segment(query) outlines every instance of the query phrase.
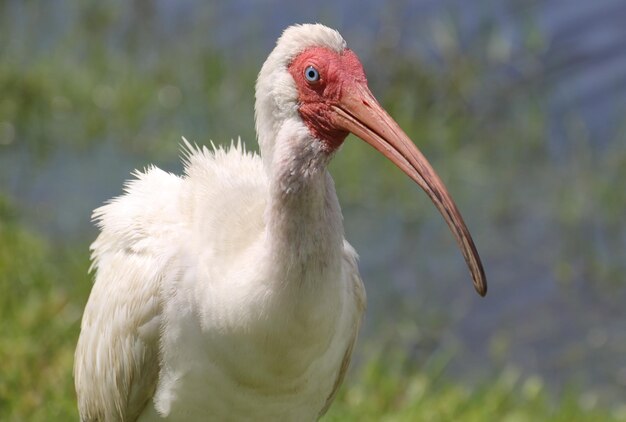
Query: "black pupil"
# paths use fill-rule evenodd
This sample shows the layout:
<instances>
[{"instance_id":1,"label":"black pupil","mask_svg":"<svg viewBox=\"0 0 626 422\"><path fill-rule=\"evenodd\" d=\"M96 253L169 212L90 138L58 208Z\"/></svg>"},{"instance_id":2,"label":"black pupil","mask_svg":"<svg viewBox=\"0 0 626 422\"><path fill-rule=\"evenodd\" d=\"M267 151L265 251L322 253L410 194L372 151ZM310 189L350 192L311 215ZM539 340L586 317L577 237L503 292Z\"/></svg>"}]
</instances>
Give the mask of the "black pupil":
<instances>
[{"instance_id":1,"label":"black pupil","mask_svg":"<svg viewBox=\"0 0 626 422\"><path fill-rule=\"evenodd\" d=\"M313 69L309 69L308 74L309 79L315 79L316 77L316 71Z\"/></svg>"}]
</instances>

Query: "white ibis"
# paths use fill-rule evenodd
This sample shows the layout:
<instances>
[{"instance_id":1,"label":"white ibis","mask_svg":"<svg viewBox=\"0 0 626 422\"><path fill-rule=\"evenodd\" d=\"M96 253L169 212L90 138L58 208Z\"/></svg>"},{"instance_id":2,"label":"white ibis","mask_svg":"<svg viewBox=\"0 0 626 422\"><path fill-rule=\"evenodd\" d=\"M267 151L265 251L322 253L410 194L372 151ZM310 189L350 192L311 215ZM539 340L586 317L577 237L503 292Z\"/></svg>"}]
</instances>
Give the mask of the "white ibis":
<instances>
[{"instance_id":1,"label":"white ibis","mask_svg":"<svg viewBox=\"0 0 626 422\"><path fill-rule=\"evenodd\" d=\"M207 420L308 421L317 419L328 409L346 373L365 307L365 293L357 268L357 254L344 238L341 212L327 164L350 132L375 147L425 190L451 229L462 250L479 294L485 295L487 287L481 261L459 211L436 173L403 131L383 109L369 91L362 65L338 32L318 24L293 26L285 31L260 71L256 86L256 126L262 157L249 153L239 144L211 151L187 145L185 176L178 177L153 167L137 173L122 195L94 212L101 233L92 246L96 279L83 316L74 372L81 421L203 421Z\"/></svg>"}]
</instances>

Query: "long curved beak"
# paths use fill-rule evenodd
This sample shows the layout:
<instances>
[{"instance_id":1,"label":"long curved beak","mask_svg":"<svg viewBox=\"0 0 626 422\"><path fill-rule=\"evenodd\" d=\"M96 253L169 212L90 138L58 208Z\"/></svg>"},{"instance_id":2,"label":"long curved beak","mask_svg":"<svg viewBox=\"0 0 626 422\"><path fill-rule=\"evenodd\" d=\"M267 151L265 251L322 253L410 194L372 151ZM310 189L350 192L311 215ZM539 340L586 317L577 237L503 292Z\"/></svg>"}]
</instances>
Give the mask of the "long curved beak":
<instances>
[{"instance_id":1,"label":"long curved beak","mask_svg":"<svg viewBox=\"0 0 626 422\"><path fill-rule=\"evenodd\" d=\"M346 89L342 98L337 104L332 105L334 124L337 127L352 133L368 143L388 158L424 190L439 210L455 237L471 273L475 289L481 296L485 296L487 292L487 283L482 264L480 258L469 231L455 203L448 192L445 186L428 161L398 125L380 105L365 84L355 83L350 89Z\"/></svg>"}]
</instances>

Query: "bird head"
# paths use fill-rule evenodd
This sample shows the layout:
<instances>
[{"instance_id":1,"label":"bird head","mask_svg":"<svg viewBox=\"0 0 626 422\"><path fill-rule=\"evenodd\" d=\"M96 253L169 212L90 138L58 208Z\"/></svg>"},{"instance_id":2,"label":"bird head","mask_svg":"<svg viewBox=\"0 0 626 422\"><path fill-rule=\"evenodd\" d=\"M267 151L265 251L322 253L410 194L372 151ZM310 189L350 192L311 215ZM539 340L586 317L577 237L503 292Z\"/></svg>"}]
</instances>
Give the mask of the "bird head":
<instances>
[{"instance_id":1,"label":"bird head","mask_svg":"<svg viewBox=\"0 0 626 422\"><path fill-rule=\"evenodd\" d=\"M375 148L389 159L424 190L438 209L454 235L471 272L476 291L483 296L487 293L487 284L481 261L471 236L460 213L445 186L430 164L400 127L381 106L370 91L362 64L355 53L348 49L345 41L338 32L319 24L308 24L289 27L278 40L276 46L264 64L257 79L255 112L257 133L265 167L272 168L281 138L280 131L289 126L292 133L306 134L298 137L297 148L312 150L322 157L331 157L343 142L348 134L352 133Z\"/></svg>"}]
</instances>

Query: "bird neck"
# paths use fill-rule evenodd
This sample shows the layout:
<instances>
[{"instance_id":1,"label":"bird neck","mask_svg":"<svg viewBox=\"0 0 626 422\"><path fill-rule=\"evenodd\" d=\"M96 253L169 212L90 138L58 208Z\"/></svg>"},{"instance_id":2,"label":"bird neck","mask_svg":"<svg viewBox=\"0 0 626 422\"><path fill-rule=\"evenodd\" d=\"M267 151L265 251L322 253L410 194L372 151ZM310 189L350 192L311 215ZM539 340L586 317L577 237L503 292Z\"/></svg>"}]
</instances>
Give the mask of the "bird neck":
<instances>
[{"instance_id":1,"label":"bird neck","mask_svg":"<svg viewBox=\"0 0 626 422\"><path fill-rule=\"evenodd\" d=\"M343 245L343 227L341 213L332 178L327 170L327 165L331 157L324 151L320 142L307 135L301 137L293 136L289 142L277 142L269 174L270 184L270 198L267 211L267 220L269 251L283 281L302 283L329 278L324 276L327 272L339 270Z\"/></svg>"}]
</instances>

